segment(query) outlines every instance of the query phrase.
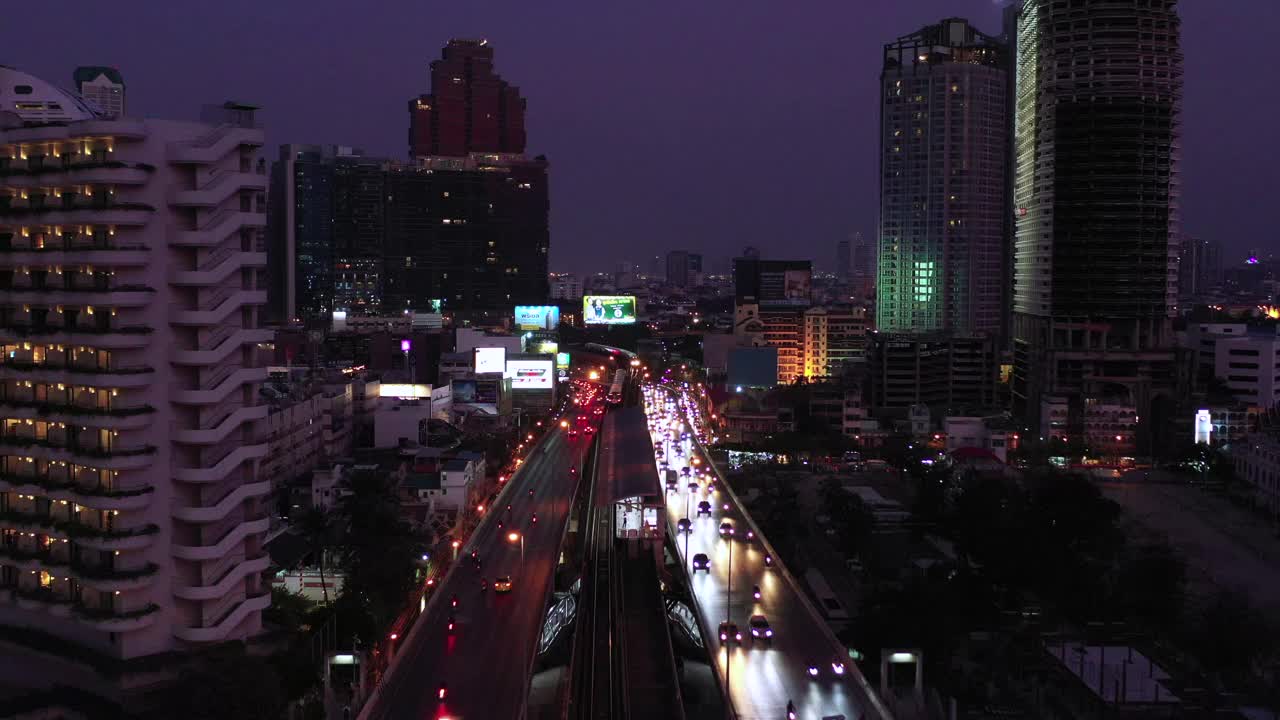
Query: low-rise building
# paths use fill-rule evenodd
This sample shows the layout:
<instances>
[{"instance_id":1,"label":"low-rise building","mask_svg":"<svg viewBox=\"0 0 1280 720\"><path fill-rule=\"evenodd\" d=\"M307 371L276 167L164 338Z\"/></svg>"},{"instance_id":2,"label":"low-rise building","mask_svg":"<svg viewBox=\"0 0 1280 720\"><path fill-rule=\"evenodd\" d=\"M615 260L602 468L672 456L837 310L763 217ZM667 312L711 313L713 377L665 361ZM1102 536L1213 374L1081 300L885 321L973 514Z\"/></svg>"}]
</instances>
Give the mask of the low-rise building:
<instances>
[{"instance_id":1,"label":"low-rise building","mask_svg":"<svg viewBox=\"0 0 1280 720\"><path fill-rule=\"evenodd\" d=\"M1002 463L1007 463L1007 452L1016 447L1020 435L1014 431L1012 421L1008 416L1001 414L948 416L943 419L943 431L945 435L945 445L949 454L964 449L976 449L988 451Z\"/></svg>"},{"instance_id":2,"label":"low-rise building","mask_svg":"<svg viewBox=\"0 0 1280 720\"><path fill-rule=\"evenodd\" d=\"M260 465L261 478L271 481L273 489L278 490L306 473L335 459L349 455L353 445L353 387L349 376L310 378L305 370L292 371L277 369L270 373L271 380L261 388L268 404L268 414L261 428L268 450Z\"/></svg>"},{"instance_id":3,"label":"low-rise building","mask_svg":"<svg viewBox=\"0 0 1280 720\"><path fill-rule=\"evenodd\" d=\"M1233 443L1230 451L1237 476L1250 484L1258 504L1274 515L1280 516L1280 433L1272 428L1268 431L1252 433L1247 436L1243 442Z\"/></svg>"}]
</instances>

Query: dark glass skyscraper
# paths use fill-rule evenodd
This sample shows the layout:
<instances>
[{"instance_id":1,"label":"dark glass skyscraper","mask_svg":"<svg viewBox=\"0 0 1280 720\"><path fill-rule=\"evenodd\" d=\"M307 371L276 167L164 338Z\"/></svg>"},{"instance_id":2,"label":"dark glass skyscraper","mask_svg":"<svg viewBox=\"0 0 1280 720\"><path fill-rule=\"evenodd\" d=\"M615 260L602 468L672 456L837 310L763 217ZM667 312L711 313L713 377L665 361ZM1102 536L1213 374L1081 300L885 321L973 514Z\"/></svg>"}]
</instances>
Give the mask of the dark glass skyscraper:
<instances>
[{"instance_id":1,"label":"dark glass skyscraper","mask_svg":"<svg viewBox=\"0 0 1280 720\"><path fill-rule=\"evenodd\" d=\"M1077 437L1090 403L1129 405L1144 423L1165 419L1150 411L1173 388L1172 317L1177 295L1179 113L1182 89L1182 60L1175 0L1029 0L1011 15L1016 43L1014 196L1015 244L1013 323L1015 362L1013 384L1014 406L1036 427L1049 407L1068 407L1068 433Z\"/></svg>"},{"instance_id":2,"label":"dark glass skyscraper","mask_svg":"<svg viewBox=\"0 0 1280 720\"><path fill-rule=\"evenodd\" d=\"M1007 48L994 38L981 33L963 19L950 18L884 45L881 81L880 225L877 294L877 326L880 331L917 333L936 332L999 334L1005 295L1003 278L1006 212L1007 104Z\"/></svg>"},{"instance_id":3,"label":"dark glass skyscraper","mask_svg":"<svg viewBox=\"0 0 1280 720\"><path fill-rule=\"evenodd\" d=\"M283 144L271 174L269 225L272 237L270 266L270 307L277 312L276 320L289 320L320 315L336 309L345 309L353 281L349 265L369 266L370 258L380 265L381 209L379 188L370 185L379 176L381 161L363 157L360 151L345 147Z\"/></svg>"}]
</instances>

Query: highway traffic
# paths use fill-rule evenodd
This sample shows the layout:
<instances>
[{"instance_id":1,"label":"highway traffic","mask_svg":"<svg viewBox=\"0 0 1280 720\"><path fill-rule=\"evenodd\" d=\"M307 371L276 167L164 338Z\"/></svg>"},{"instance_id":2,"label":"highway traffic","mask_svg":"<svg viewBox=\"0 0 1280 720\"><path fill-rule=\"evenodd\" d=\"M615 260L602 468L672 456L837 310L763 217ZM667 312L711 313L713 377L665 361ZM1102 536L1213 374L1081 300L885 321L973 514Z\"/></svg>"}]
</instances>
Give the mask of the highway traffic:
<instances>
[{"instance_id":1,"label":"highway traffic","mask_svg":"<svg viewBox=\"0 0 1280 720\"><path fill-rule=\"evenodd\" d=\"M772 720L788 717L790 709L796 718L808 720L837 717L848 719L889 717L845 652L802 596L803 591L785 576L740 508L724 489L692 436L703 429L690 427L684 407L693 405L688 389L647 385L644 394L658 469L668 490L667 505L671 526L677 530L676 544L691 575L692 587L704 627L710 629L718 668L738 718Z\"/></svg>"},{"instance_id":2,"label":"highway traffic","mask_svg":"<svg viewBox=\"0 0 1280 720\"><path fill-rule=\"evenodd\" d=\"M494 507L490 508L466 545L458 549L460 559L433 595L424 613L399 649L388 677L361 714L362 719L520 718L526 698L530 663L543 618L544 602L556 567L565 519L591 435L598 426L603 403L597 390L584 390L566 413L529 453Z\"/></svg>"}]
</instances>

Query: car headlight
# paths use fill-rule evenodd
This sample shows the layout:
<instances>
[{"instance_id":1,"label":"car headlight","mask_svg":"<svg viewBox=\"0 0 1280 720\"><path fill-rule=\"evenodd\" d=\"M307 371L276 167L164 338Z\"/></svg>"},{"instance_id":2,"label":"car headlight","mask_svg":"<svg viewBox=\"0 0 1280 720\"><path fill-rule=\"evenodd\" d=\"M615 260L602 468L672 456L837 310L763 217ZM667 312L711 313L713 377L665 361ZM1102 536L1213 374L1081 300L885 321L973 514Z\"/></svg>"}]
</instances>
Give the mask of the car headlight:
<instances>
[{"instance_id":1,"label":"car headlight","mask_svg":"<svg viewBox=\"0 0 1280 720\"><path fill-rule=\"evenodd\" d=\"M773 633L772 634L771 628L770 630L766 630L766 637L772 637Z\"/></svg>"}]
</instances>

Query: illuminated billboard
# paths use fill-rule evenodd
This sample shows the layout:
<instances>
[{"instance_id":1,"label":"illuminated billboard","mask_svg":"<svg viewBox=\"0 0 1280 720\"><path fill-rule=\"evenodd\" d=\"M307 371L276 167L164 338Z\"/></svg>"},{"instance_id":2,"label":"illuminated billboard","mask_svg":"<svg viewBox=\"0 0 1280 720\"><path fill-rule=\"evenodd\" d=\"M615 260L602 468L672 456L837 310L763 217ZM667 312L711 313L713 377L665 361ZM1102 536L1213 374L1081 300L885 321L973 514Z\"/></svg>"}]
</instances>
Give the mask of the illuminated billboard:
<instances>
[{"instance_id":1,"label":"illuminated billboard","mask_svg":"<svg viewBox=\"0 0 1280 720\"><path fill-rule=\"evenodd\" d=\"M597 324L634 324L636 320L636 296L583 296L584 322L589 325Z\"/></svg>"},{"instance_id":2,"label":"illuminated billboard","mask_svg":"<svg viewBox=\"0 0 1280 720\"><path fill-rule=\"evenodd\" d=\"M519 305L514 307L514 317L516 330L554 330L558 328L560 317L559 306L533 306Z\"/></svg>"},{"instance_id":3,"label":"illuminated billboard","mask_svg":"<svg viewBox=\"0 0 1280 720\"><path fill-rule=\"evenodd\" d=\"M556 355L556 364L557 368L569 368L571 363L570 353L566 352L558 352Z\"/></svg>"},{"instance_id":4,"label":"illuminated billboard","mask_svg":"<svg viewBox=\"0 0 1280 720\"><path fill-rule=\"evenodd\" d=\"M558 342L549 340L543 340L537 342L531 350L537 354L548 355L554 355L558 354Z\"/></svg>"},{"instance_id":5,"label":"illuminated billboard","mask_svg":"<svg viewBox=\"0 0 1280 720\"><path fill-rule=\"evenodd\" d=\"M512 380L512 390L539 389L548 389L553 388L555 377L553 360L511 360L506 363L506 376Z\"/></svg>"},{"instance_id":6,"label":"illuminated billboard","mask_svg":"<svg viewBox=\"0 0 1280 720\"><path fill-rule=\"evenodd\" d=\"M474 372L479 373L503 373L506 368L506 349L502 347L477 347L474 351Z\"/></svg>"}]
</instances>

